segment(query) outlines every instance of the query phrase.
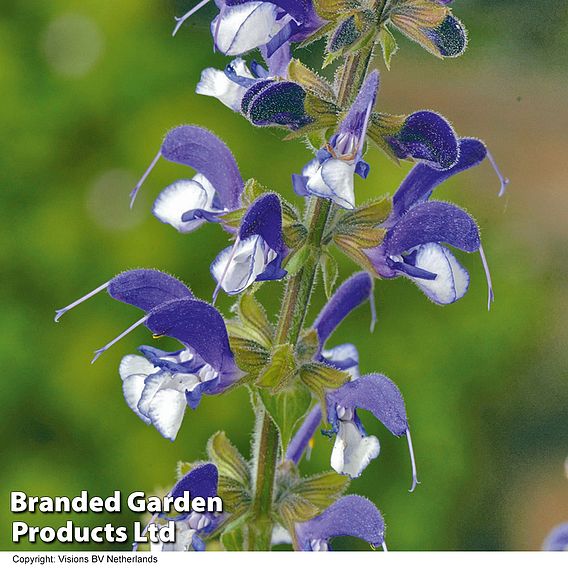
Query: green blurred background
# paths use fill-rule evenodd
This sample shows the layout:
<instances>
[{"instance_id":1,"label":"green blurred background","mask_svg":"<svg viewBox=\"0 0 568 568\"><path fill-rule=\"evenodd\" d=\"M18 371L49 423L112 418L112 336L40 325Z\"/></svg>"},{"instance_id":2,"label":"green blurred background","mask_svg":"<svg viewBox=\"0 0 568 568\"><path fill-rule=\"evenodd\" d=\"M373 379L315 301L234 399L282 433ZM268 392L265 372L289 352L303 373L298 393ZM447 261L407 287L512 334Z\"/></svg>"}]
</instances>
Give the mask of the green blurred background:
<instances>
[{"instance_id":1,"label":"green blurred background","mask_svg":"<svg viewBox=\"0 0 568 568\"><path fill-rule=\"evenodd\" d=\"M207 126L225 140L233 150L245 178L252 176L296 202L289 179L310 157L301 143L282 143L280 132L256 129L215 100L193 94L202 67L223 65L224 58L213 54L206 23L215 10L210 5L172 40L173 14L182 14L191 2L70 0L7 0L0 5L0 137L2 308L0 313L2 377L0 385L0 549L12 549L8 492L20 489L34 495L76 495L84 488L96 496L172 485L177 460L203 459L206 439L220 428L247 454L252 417L245 391L205 399L195 412L188 411L178 439L170 444L136 418L123 401L117 367L121 357L150 339L142 327L90 366L91 353L139 317L138 311L101 295L53 324L54 311L125 269L156 266L184 279L198 296L209 298L213 288L208 265L227 239L218 226L207 226L185 237L153 219L148 208L160 189L187 171L162 162L146 183L133 212L128 211L128 192L154 155L165 131L187 121ZM329 344L352 340L360 347L362 371L383 371L399 384L407 403L422 485L409 495L410 469L405 440L394 438L367 415L362 417L370 432L380 437L383 452L350 487L374 500L386 516L390 549L537 549L551 526L568 518L568 485L562 465L568 453L567 314L567 98L568 7L562 0L530 1L465 0L454 2L454 11L470 28L470 48L460 60L439 61L403 39L391 73L383 69L379 109L397 113L432 107L451 119L459 134L484 138L511 183L506 197L497 199L498 181L487 163L452 180L437 195L465 206L479 221L494 280L496 301L490 313L485 309L486 287L478 255L459 255L472 274L471 291L458 303L443 309L428 302L416 287L404 279L376 283L379 323L373 336L368 333L369 313L364 307L347 320ZM358 186L359 199L394 191L409 167L390 164L378 151L370 150L371 176ZM327 468L332 443L319 436L311 461L302 466L307 473ZM71 517L79 524L130 523L137 518L126 513L119 518L84 514ZM260 296L274 313L282 287L277 283L265 286ZM22 516L32 524L62 524L66 517ZM317 66L321 45L299 54L307 62ZM311 309L311 319L323 302L320 289ZM343 277L355 268L341 259ZM363 546L346 540L339 547Z\"/></svg>"}]
</instances>

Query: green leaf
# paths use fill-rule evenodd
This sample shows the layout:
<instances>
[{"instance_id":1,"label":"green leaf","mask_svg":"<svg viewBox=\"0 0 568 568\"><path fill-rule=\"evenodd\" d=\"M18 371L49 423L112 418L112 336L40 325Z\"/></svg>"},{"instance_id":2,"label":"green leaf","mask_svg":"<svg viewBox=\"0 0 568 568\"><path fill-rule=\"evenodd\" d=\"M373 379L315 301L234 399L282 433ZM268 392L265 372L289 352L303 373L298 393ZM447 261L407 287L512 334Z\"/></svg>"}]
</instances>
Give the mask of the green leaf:
<instances>
[{"instance_id":1,"label":"green leaf","mask_svg":"<svg viewBox=\"0 0 568 568\"><path fill-rule=\"evenodd\" d=\"M284 240L287 246L292 249L300 248L303 244L307 236L308 231L305 226L301 223L295 223L293 224L283 225L283 230Z\"/></svg>"},{"instance_id":2,"label":"green leaf","mask_svg":"<svg viewBox=\"0 0 568 568\"><path fill-rule=\"evenodd\" d=\"M220 540L225 551L241 551L248 550L248 522L249 520L247 516L242 516L242 517L230 523L225 529L221 535Z\"/></svg>"},{"instance_id":3,"label":"green leaf","mask_svg":"<svg viewBox=\"0 0 568 568\"><path fill-rule=\"evenodd\" d=\"M207 452L209 457L217 467L220 475L227 477L236 481L241 485L248 488L250 484L250 473L246 461L234 445L230 441L223 431L220 431L211 436L207 444Z\"/></svg>"},{"instance_id":4,"label":"green leaf","mask_svg":"<svg viewBox=\"0 0 568 568\"><path fill-rule=\"evenodd\" d=\"M386 231L383 229L371 229L358 230L356 235L347 235L339 234L334 236L334 242L341 250L362 268L377 276L375 269L369 259L363 251L366 248L372 248L379 245L383 241Z\"/></svg>"},{"instance_id":5,"label":"green leaf","mask_svg":"<svg viewBox=\"0 0 568 568\"><path fill-rule=\"evenodd\" d=\"M272 354L270 362L257 380L257 384L262 387L270 388L273 392L277 392L292 376L296 370L296 365L293 346L289 344L283 344L276 347Z\"/></svg>"},{"instance_id":6,"label":"green leaf","mask_svg":"<svg viewBox=\"0 0 568 568\"><path fill-rule=\"evenodd\" d=\"M322 130L318 130L313 132L307 133L304 138L309 150L315 153L322 147L327 143L327 141Z\"/></svg>"},{"instance_id":7,"label":"green leaf","mask_svg":"<svg viewBox=\"0 0 568 568\"><path fill-rule=\"evenodd\" d=\"M388 70L390 70L391 60L398 50L398 45L395 38L390 31L386 26L382 26L381 30L378 37L381 45L383 57L386 66Z\"/></svg>"},{"instance_id":8,"label":"green leaf","mask_svg":"<svg viewBox=\"0 0 568 568\"><path fill-rule=\"evenodd\" d=\"M320 130L325 128L334 127L337 125L338 120L341 109L334 103L308 93L304 104L306 112L315 119L315 123L313 123L307 131Z\"/></svg>"},{"instance_id":9,"label":"green leaf","mask_svg":"<svg viewBox=\"0 0 568 568\"><path fill-rule=\"evenodd\" d=\"M357 225L365 225L373 227L385 221L390 213L392 206L392 200L390 196L382 196L371 201L351 211L348 211L341 219L339 223L339 232L342 232L342 228Z\"/></svg>"},{"instance_id":10,"label":"green leaf","mask_svg":"<svg viewBox=\"0 0 568 568\"><path fill-rule=\"evenodd\" d=\"M235 356L237 366L242 370L250 374L255 378L266 365L270 358L270 352L258 343L252 340L243 338L232 334L233 328L238 332L243 327L233 322L227 322L227 327L229 331L230 346Z\"/></svg>"},{"instance_id":11,"label":"green leaf","mask_svg":"<svg viewBox=\"0 0 568 568\"><path fill-rule=\"evenodd\" d=\"M324 58L322 64L322 69L327 67L343 55L343 51L342 50L338 50L338 51L327 53Z\"/></svg>"},{"instance_id":12,"label":"green leaf","mask_svg":"<svg viewBox=\"0 0 568 568\"><path fill-rule=\"evenodd\" d=\"M326 414L326 401L325 396L326 390L333 390L338 388L350 380L350 374L345 372L318 362L312 362L306 364L301 367L299 374L302 381L315 396L319 399L322 406L322 410L324 417Z\"/></svg>"},{"instance_id":13,"label":"green leaf","mask_svg":"<svg viewBox=\"0 0 568 568\"><path fill-rule=\"evenodd\" d=\"M441 26L451 12L447 6L428 0L404 0L406 1L393 4L389 12L389 19L391 24L410 39L416 42L437 57L442 58L443 56L435 42L432 38L431 31Z\"/></svg>"},{"instance_id":14,"label":"green leaf","mask_svg":"<svg viewBox=\"0 0 568 568\"><path fill-rule=\"evenodd\" d=\"M332 472L326 472L306 478L300 480L292 489L292 491L307 500L321 511L328 507L344 493L348 486L350 481L349 477Z\"/></svg>"},{"instance_id":15,"label":"green leaf","mask_svg":"<svg viewBox=\"0 0 568 568\"><path fill-rule=\"evenodd\" d=\"M267 349L271 349L272 345L273 328L268 319L265 311L263 307L255 298L253 294L242 294L237 305L237 311L240 319L244 327L249 331L251 339L255 340L261 345Z\"/></svg>"},{"instance_id":16,"label":"green leaf","mask_svg":"<svg viewBox=\"0 0 568 568\"><path fill-rule=\"evenodd\" d=\"M306 90L312 93L318 97L325 100L331 101L335 101L335 94L332 86L325 79L309 68L297 59L292 59L288 68L288 78L293 81L301 85Z\"/></svg>"},{"instance_id":17,"label":"green leaf","mask_svg":"<svg viewBox=\"0 0 568 568\"><path fill-rule=\"evenodd\" d=\"M314 7L318 15L319 15L324 19L330 21L334 21L344 13L354 8L354 4L352 0L314 0Z\"/></svg>"},{"instance_id":18,"label":"green leaf","mask_svg":"<svg viewBox=\"0 0 568 568\"><path fill-rule=\"evenodd\" d=\"M260 396L267 411L270 415L280 432L283 453L285 452L296 426L306 414L311 404L311 396L309 391L302 383L295 381L292 385L276 394L272 395L266 390L260 390Z\"/></svg>"},{"instance_id":19,"label":"green leaf","mask_svg":"<svg viewBox=\"0 0 568 568\"><path fill-rule=\"evenodd\" d=\"M218 482L218 487L217 492L223 503L224 510L230 513L232 518L235 518L245 513L250 508L251 502L251 497L249 492L239 483L233 479L220 475Z\"/></svg>"},{"instance_id":20,"label":"green leaf","mask_svg":"<svg viewBox=\"0 0 568 568\"><path fill-rule=\"evenodd\" d=\"M298 48L304 48L314 42L322 38L332 31L335 27L335 22L331 21L324 25L313 33L307 38L298 44L297 45Z\"/></svg>"},{"instance_id":21,"label":"green leaf","mask_svg":"<svg viewBox=\"0 0 568 568\"><path fill-rule=\"evenodd\" d=\"M292 276L298 273L301 268L305 265L308 260L314 253L313 247L306 244L299 249L293 252L287 257L286 262L284 266L288 273Z\"/></svg>"},{"instance_id":22,"label":"green leaf","mask_svg":"<svg viewBox=\"0 0 568 568\"><path fill-rule=\"evenodd\" d=\"M303 497L297 494L291 493L286 496L278 505L277 511L279 516L281 517L283 526L290 528L293 527L295 522L304 522L309 520L316 516L320 513L320 509Z\"/></svg>"},{"instance_id":23,"label":"green leaf","mask_svg":"<svg viewBox=\"0 0 568 568\"><path fill-rule=\"evenodd\" d=\"M287 246L291 249L298 249L303 243L307 235L307 230L300 218L300 216L296 208L284 200L282 200L282 220L284 239Z\"/></svg>"},{"instance_id":24,"label":"green leaf","mask_svg":"<svg viewBox=\"0 0 568 568\"><path fill-rule=\"evenodd\" d=\"M282 221L283 225L291 225L299 223L301 224L301 220L300 215L296 207L291 204L285 200L281 199L282 215Z\"/></svg>"},{"instance_id":25,"label":"green leaf","mask_svg":"<svg viewBox=\"0 0 568 568\"><path fill-rule=\"evenodd\" d=\"M312 328L305 331L302 335L296 347L296 352L299 360L307 362L312 360L318 351L319 347L319 338L316 330Z\"/></svg>"},{"instance_id":26,"label":"green leaf","mask_svg":"<svg viewBox=\"0 0 568 568\"><path fill-rule=\"evenodd\" d=\"M243 217L246 212L246 208L240 208L233 211L228 212L221 217L223 224L229 227L233 228L238 229L241 223Z\"/></svg>"},{"instance_id":27,"label":"green leaf","mask_svg":"<svg viewBox=\"0 0 568 568\"><path fill-rule=\"evenodd\" d=\"M400 161L387 141L388 137L395 135L400 131L407 117L406 115L389 115L384 113L372 112L368 127L367 134L371 141L384 152L387 156L398 164Z\"/></svg>"},{"instance_id":28,"label":"green leaf","mask_svg":"<svg viewBox=\"0 0 568 568\"><path fill-rule=\"evenodd\" d=\"M338 266L336 261L330 253L327 250L320 258L320 266L322 273L325 294L328 299L331 297L339 272Z\"/></svg>"},{"instance_id":29,"label":"green leaf","mask_svg":"<svg viewBox=\"0 0 568 568\"><path fill-rule=\"evenodd\" d=\"M182 461L181 460L177 462L176 471L176 477L178 481L180 480L195 467L194 463Z\"/></svg>"},{"instance_id":30,"label":"green leaf","mask_svg":"<svg viewBox=\"0 0 568 568\"><path fill-rule=\"evenodd\" d=\"M253 178L251 178L245 182L244 190L242 195L245 205L249 205L255 201L259 197L264 194L268 192L268 189L266 188Z\"/></svg>"}]
</instances>

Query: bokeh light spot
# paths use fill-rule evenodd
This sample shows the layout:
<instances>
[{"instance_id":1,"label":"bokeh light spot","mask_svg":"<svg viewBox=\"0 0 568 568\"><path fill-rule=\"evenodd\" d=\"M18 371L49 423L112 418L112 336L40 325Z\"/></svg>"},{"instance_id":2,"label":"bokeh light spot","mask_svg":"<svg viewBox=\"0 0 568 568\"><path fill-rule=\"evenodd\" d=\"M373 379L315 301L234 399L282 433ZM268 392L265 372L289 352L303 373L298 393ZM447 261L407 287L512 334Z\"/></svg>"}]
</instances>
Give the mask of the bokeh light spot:
<instances>
[{"instance_id":1,"label":"bokeh light spot","mask_svg":"<svg viewBox=\"0 0 568 568\"><path fill-rule=\"evenodd\" d=\"M104 47L104 38L98 25L91 19L83 15L71 13L67 13L59 16L50 22L41 39L41 45L43 53L50 67L57 73L65 77L76 78L85 76L94 66L102 54Z\"/></svg>"}]
</instances>

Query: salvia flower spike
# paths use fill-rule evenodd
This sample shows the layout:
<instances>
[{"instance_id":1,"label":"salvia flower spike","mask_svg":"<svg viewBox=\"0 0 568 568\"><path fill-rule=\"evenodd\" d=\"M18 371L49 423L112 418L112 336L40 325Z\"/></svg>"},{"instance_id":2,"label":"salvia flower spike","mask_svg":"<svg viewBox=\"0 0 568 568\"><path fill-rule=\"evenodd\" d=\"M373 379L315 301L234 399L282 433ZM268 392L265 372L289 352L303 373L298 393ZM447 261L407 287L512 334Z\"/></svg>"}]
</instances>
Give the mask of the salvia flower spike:
<instances>
[{"instance_id":1,"label":"salvia flower spike","mask_svg":"<svg viewBox=\"0 0 568 568\"><path fill-rule=\"evenodd\" d=\"M464 297L470 285L470 276L456 255L478 252L486 275L489 307L494 299L491 277L477 222L467 211L452 203L431 199L436 188L450 178L488 160L499 178L501 197L509 183L483 141L458 135L449 120L429 109L405 115L388 115L375 108L381 80L371 63L379 41L388 68L396 48L395 29L442 59L461 55L467 44L466 29L450 10L451 0L381 2L380 14L368 2L315 2L311 0L214 0L218 10L210 24L213 50L230 58L218 69L207 67L202 73L195 92L215 98L255 126L285 128L287 140L302 139L313 153L301 173L292 175L293 191L307 202L302 212L252 177L245 183L232 152L218 136L200 126L182 125L168 131L150 164L130 194L131 204L161 158L189 169L187 177L172 180L155 198L151 211L156 219L185 235L208 223L220 224L231 236L232 244L211 257L213 303L221 290L237 300L229 320L211 303L196 298L186 283L154 268L124 271L55 313L55 320L104 290L113 299L142 311L133 324L96 352L93 361L141 325L157 340L164 337L179 344L167 351L155 345L142 345L121 359L118 372L126 405L138 419L169 441L175 441L186 418L204 399L246 384L256 416L252 459L244 458L223 431L213 435L207 446L208 462L182 464L168 496L225 497L226 510L210 513L154 514L142 534L173 521L176 543L152 542L151 551L202 551L210 540L219 538L223 547L263 549L284 541L300 551L328 551L336 537L352 536L387 552L384 516L370 500L357 495L343 495L351 478L359 477L382 450L377 436L367 434L358 413L367 411L396 437L405 437L411 461L411 493L420 483L405 401L397 385L385 375L361 369L365 361L354 343L331 344L332 336L348 315L368 300L371 308L371 332L375 326L374 279L409 278L434 304L449 305ZM354 174L366 180L370 172L368 142L373 142L393 160L410 160L415 163L391 198L368 200L355 189ZM320 433L333 439L328 472L302 479L302 460ZM327 36L323 63L316 71L294 58L293 48ZM284 295L278 317L263 308L264 289L275 290L275 280L284 280ZM337 247L364 269L335 286L342 269L334 257ZM306 324L306 314L322 279L329 299L311 325ZM561 525L547 539L546 549L566 548L568 530ZM199 0L176 21L173 35L210 0ZM335 83L326 80L320 70L334 60L338 63ZM246 56L257 48L264 62Z\"/></svg>"}]
</instances>

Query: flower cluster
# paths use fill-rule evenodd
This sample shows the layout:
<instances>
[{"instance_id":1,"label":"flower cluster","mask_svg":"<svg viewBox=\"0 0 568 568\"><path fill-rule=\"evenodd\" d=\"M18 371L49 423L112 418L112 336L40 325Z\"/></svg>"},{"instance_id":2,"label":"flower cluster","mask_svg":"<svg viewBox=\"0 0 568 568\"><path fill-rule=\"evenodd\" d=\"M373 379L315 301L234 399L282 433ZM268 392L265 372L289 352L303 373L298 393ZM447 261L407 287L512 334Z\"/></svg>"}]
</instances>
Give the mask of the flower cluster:
<instances>
[{"instance_id":1,"label":"flower cluster","mask_svg":"<svg viewBox=\"0 0 568 568\"><path fill-rule=\"evenodd\" d=\"M193 496L222 496L227 511L216 515L193 513L176 518L176 544L153 543L158 550L204 550L206 540L218 539L227 550L266 549L279 542L290 542L296 550L329 551L331 538L350 534L386 551L384 518L372 502L358 495L343 496L350 478L358 477L380 452L380 440L366 432L357 412L368 411L395 436L406 438L410 455L412 492L418 480L408 416L402 394L394 382L381 373L360 374L356 345L328 345L333 330L355 309L369 300L374 327L374 280L407 276L436 304L450 304L465 296L471 278L447 246L466 252L479 252L487 275L490 304L494 296L477 222L457 205L430 199L435 188L448 178L492 158L483 141L458 136L448 121L436 112L421 110L409 115L388 115L375 109L380 83L379 71L369 69L376 46L380 46L387 68L398 46L391 30L397 30L439 57L456 57L466 48L466 31L444 0L214 0L219 11L210 24L215 49L232 58L224 70L204 69L196 93L215 97L256 126L283 128L287 140L304 140L314 155L291 181L294 192L306 202L304 213L251 178L245 181L228 146L214 134L196 125L178 126L167 133L154 159L131 194L131 203L160 158L191 168L193 177L174 181L160 192L151 207L154 217L185 235L208 223L216 223L232 242L211 259L212 303L197 298L183 282L159 270L141 269L123 272L58 312L56 318L104 289L112 298L142 310L144 316L96 352L94 360L137 326L145 326L155 339L166 335L180 344L172 353L145 344L122 358L119 369L125 401L134 414L169 440L175 440L188 407L195 410L204 395L215 396L242 385L248 387L257 421L252 459L246 460L221 431L212 436L207 447L208 462L184 465L171 496L189 490ZM369 178L371 167L364 157L371 142L395 160L410 160L416 164L393 195L365 202L355 192L354 177ZM299 464L318 432L334 439L329 471L307 478L300 475ZM324 67L339 62L333 82L292 57L292 47L326 38ZM259 286L280 279L286 284L279 316L271 318L254 296ZM319 272L328 302L310 326L304 322ZM336 249L345 254L361 269L337 287ZM213 303L220 292L237 298L231 318L223 316ZM209 0L204 0L178 20L174 33ZM265 65L241 57L258 48ZM503 193L507 181L496 168Z\"/></svg>"}]
</instances>

